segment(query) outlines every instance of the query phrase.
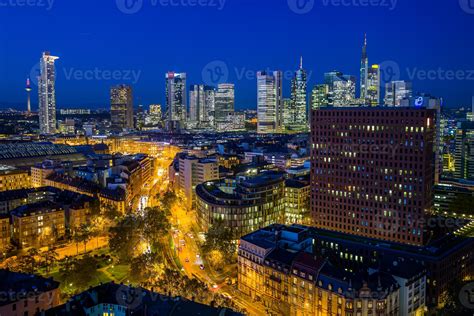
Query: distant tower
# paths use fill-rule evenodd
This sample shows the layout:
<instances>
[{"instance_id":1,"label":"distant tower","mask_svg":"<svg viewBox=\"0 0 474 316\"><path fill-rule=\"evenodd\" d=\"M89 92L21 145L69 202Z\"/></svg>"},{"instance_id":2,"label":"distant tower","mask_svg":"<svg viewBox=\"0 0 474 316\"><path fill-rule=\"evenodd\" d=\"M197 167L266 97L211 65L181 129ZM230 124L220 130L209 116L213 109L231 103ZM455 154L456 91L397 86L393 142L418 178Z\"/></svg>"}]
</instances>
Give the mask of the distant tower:
<instances>
[{"instance_id":1,"label":"distant tower","mask_svg":"<svg viewBox=\"0 0 474 316\"><path fill-rule=\"evenodd\" d=\"M369 67L367 49L367 36L365 33L364 40L364 44L362 50L361 68L360 85L360 99L361 99L365 102L368 92L368 77Z\"/></svg>"},{"instance_id":2,"label":"distant tower","mask_svg":"<svg viewBox=\"0 0 474 316\"><path fill-rule=\"evenodd\" d=\"M26 84L26 88L25 89L27 93L27 110L28 114L31 114L31 93L32 89L31 87L30 78L27 78Z\"/></svg>"}]
</instances>

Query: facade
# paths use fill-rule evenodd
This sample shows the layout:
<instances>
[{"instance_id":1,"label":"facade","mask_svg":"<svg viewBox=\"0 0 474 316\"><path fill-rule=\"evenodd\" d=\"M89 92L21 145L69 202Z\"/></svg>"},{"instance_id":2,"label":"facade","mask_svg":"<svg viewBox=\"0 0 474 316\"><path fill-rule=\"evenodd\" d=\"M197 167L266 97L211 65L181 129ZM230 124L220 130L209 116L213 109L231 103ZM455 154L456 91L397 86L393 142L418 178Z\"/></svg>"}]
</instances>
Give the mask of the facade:
<instances>
[{"instance_id":1,"label":"facade","mask_svg":"<svg viewBox=\"0 0 474 316\"><path fill-rule=\"evenodd\" d=\"M307 76L306 72L303 68L303 60L301 57L300 68L296 72L291 84L291 100L289 112L286 107L284 113L287 117L287 121L284 127L288 130L295 131L303 131L307 130L308 126L307 113Z\"/></svg>"},{"instance_id":2,"label":"facade","mask_svg":"<svg viewBox=\"0 0 474 316\"><path fill-rule=\"evenodd\" d=\"M233 114L235 110L235 88L234 84L223 83L218 85L218 88L215 94L215 112L214 119L216 125L223 122L228 122L228 118L229 114Z\"/></svg>"},{"instance_id":3,"label":"facade","mask_svg":"<svg viewBox=\"0 0 474 316\"><path fill-rule=\"evenodd\" d=\"M145 122L147 124L145 125L160 126L162 123L163 116L162 113L162 108L160 104L153 104L149 106L149 114Z\"/></svg>"},{"instance_id":4,"label":"facade","mask_svg":"<svg viewBox=\"0 0 474 316\"><path fill-rule=\"evenodd\" d=\"M241 238L239 245L238 268L238 278L239 290L251 299L262 302L273 313L285 315L385 315L422 315L422 313L406 313L400 309L400 286L394 277L390 274L378 272L366 273L351 273L339 268L313 251L314 239L309 233L309 228L294 226L284 226L274 225L252 233Z\"/></svg>"},{"instance_id":5,"label":"facade","mask_svg":"<svg viewBox=\"0 0 474 316\"><path fill-rule=\"evenodd\" d=\"M257 92L258 96L257 105L257 114L258 118L257 129L257 133L277 133L281 132L283 123L283 109L282 86L282 72L278 71L275 71L271 73L263 71L257 73Z\"/></svg>"},{"instance_id":6,"label":"facade","mask_svg":"<svg viewBox=\"0 0 474 316\"><path fill-rule=\"evenodd\" d=\"M65 237L65 214L64 209L57 204L47 201L25 205L16 209L11 212L13 229L12 240L18 247L23 248L48 246L53 245L60 239Z\"/></svg>"},{"instance_id":7,"label":"facade","mask_svg":"<svg viewBox=\"0 0 474 316\"><path fill-rule=\"evenodd\" d=\"M13 167L8 166L0 165L0 192L13 190L20 189L31 188L31 179L28 171L24 170L20 170Z\"/></svg>"},{"instance_id":8,"label":"facade","mask_svg":"<svg viewBox=\"0 0 474 316\"><path fill-rule=\"evenodd\" d=\"M0 315L22 316L29 315L35 315L40 314L47 310L55 307L60 304L60 297L59 282L49 279L34 275L14 272L2 269L0 272L0 278L2 281L0 285L0 291L5 294L0 304Z\"/></svg>"},{"instance_id":9,"label":"facade","mask_svg":"<svg viewBox=\"0 0 474 316\"><path fill-rule=\"evenodd\" d=\"M189 156L185 154L179 156L179 187L186 197L186 203L189 208L195 205L196 197L195 190L198 185L205 182L219 179L219 165L217 160L209 158L199 158L195 156Z\"/></svg>"},{"instance_id":10,"label":"facade","mask_svg":"<svg viewBox=\"0 0 474 316\"><path fill-rule=\"evenodd\" d=\"M398 107L402 105L402 100L412 98L413 94L412 87L412 83L405 81L393 81L385 84L385 93L384 104L387 106L394 106Z\"/></svg>"},{"instance_id":11,"label":"facade","mask_svg":"<svg viewBox=\"0 0 474 316\"><path fill-rule=\"evenodd\" d=\"M341 72L337 71L326 73L324 75L325 80L325 84L329 86L329 105L336 107L345 107L353 105L355 102L355 94L356 78L353 76L345 75Z\"/></svg>"},{"instance_id":12,"label":"facade","mask_svg":"<svg viewBox=\"0 0 474 316\"><path fill-rule=\"evenodd\" d=\"M425 217L432 206L434 178L434 167L435 111L423 108L378 108L329 108L313 111L312 122L312 155L311 159L312 187L312 216L316 227L361 236L416 245L423 245L429 236L425 226Z\"/></svg>"},{"instance_id":13,"label":"facade","mask_svg":"<svg viewBox=\"0 0 474 316\"><path fill-rule=\"evenodd\" d=\"M470 213L472 216L472 211L470 208L474 203L465 203L468 201L474 201L474 183L462 185L464 184L455 180L451 181L443 181L435 186L434 191L434 209L440 214L447 215L447 214L451 215L454 213L460 216Z\"/></svg>"},{"instance_id":14,"label":"facade","mask_svg":"<svg viewBox=\"0 0 474 316\"><path fill-rule=\"evenodd\" d=\"M325 84L315 85L312 91L311 98L311 106L310 108L315 110L324 107L328 106L330 102L329 97L329 85Z\"/></svg>"},{"instance_id":15,"label":"facade","mask_svg":"<svg viewBox=\"0 0 474 316\"><path fill-rule=\"evenodd\" d=\"M456 178L468 180L474 180L474 122L467 121L469 122L461 122L458 127L456 131L455 140L456 145L455 154L455 170L454 174Z\"/></svg>"},{"instance_id":16,"label":"facade","mask_svg":"<svg viewBox=\"0 0 474 316\"><path fill-rule=\"evenodd\" d=\"M8 249L10 245L11 234L10 217L8 214L0 214L0 253L4 253L4 251Z\"/></svg>"},{"instance_id":17,"label":"facade","mask_svg":"<svg viewBox=\"0 0 474 316\"><path fill-rule=\"evenodd\" d=\"M292 224L310 224L311 220L310 215L310 182L308 181L293 179L289 179L285 181L285 224L289 225Z\"/></svg>"},{"instance_id":18,"label":"facade","mask_svg":"<svg viewBox=\"0 0 474 316\"><path fill-rule=\"evenodd\" d=\"M124 129L134 129L134 117L132 86L120 85L111 88L110 93L111 110L111 114L112 128L123 130Z\"/></svg>"},{"instance_id":19,"label":"facade","mask_svg":"<svg viewBox=\"0 0 474 316\"><path fill-rule=\"evenodd\" d=\"M380 105L380 100L381 96L380 89L381 85L380 78L380 70L379 65L373 65L369 68L368 72L367 83L367 87L366 104L372 106L376 106Z\"/></svg>"},{"instance_id":20,"label":"facade","mask_svg":"<svg viewBox=\"0 0 474 316\"><path fill-rule=\"evenodd\" d=\"M207 231L217 220L222 220L231 230L235 239L237 239L246 234L262 227L275 223L280 223L284 222L285 200L284 178L282 173L270 172L264 172L260 174L252 176L239 176L235 179L230 179L215 181L209 181L201 184L196 187L196 202L199 224L202 230Z\"/></svg>"},{"instance_id":21,"label":"facade","mask_svg":"<svg viewBox=\"0 0 474 316\"><path fill-rule=\"evenodd\" d=\"M166 75L166 108L167 113L166 117L168 130L176 130L183 129L185 126L187 115L187 104L186 81L186 73L182 73L168 72Z\"/></svg>"},{"instance_id":22,"label":"facade","mask_svg":"<svg viewBox=\"0 0 474 316\"><path fill-rule=\"evenodd\" d=\"M189 120L188 125L192 125L199 128L210 128L214 127L214 116L215 100L216 92L214 88L209 86L201 85L192 85L190 89L189 108ZM233 103L232 108L233 110Z\"/></svg>"},{"instance_id":23,"label":"facade","mask_svg":"<svg viewBox=\"0 0 474 316\"><path fill-rule=\"evenodd\" d=\"M40 61L40 75L38 79L39 107L39 116L40 134L56 134L56 105L55 84L56 76L55 61L60 57L53 56L48 52L44 52Z\"/></svg>"},{"instance_id":24,"label":"facade","mask_svg":"<svg viewBox=\"0 0 474 316\"><path fill-rule=\"evenodd\" d=\"M113 211L123 215L126 214L127 209L128 209L126 201L126 192L122 188L118 188L114 190L106 189L102 189L99 195L100 206L102 212L107 211Z\"/></svg>"}]
</instances>

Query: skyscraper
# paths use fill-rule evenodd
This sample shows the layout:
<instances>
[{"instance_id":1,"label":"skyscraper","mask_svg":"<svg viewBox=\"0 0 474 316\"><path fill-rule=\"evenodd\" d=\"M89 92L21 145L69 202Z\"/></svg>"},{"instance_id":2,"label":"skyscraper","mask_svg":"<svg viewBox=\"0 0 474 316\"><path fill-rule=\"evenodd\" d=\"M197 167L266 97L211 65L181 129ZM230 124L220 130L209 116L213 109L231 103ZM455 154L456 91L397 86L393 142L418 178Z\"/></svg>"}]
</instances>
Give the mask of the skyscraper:
<instances>
[{"instance_id":1,"label":"skyscraper","mask_svg":"<svg viewBox=\"0 0 474 316\"><path fill-rule=\"evenodd\" d=\"M207 114L205 118L207 121L207 125L210 129L215 127L215 105L216 91L215 87L205 86L204 91L205 97L206 111L205 111Z\"/></svg>"},{"instance_id":2,"label":"skyscraper","mask_svg":"<svg viewBox=\"0 0 474 316\"><path fill-rule=\"evenodd\" d=\"M218 85L217 91L215 95L215 119L216 125L221 122L226 122L229 114L233 113L235 110L235 89L234 84L224 83Z\"/></svg>"},{"instance_id":3,"label":"skyscraper","mask_svg":"<svg viewBox=\"0 0 474 316\"><path fill-rule=\"evenodd\" d=\"M325 107L329 105L329 85L325 84L321 84L314 86L311 96L311 109L318 109L322 107Z\"/></svg>"},{"instance_id":4,"label":"skyscraper","mask_svg":"<svg viewBox=\"0 0 474 316\"><path fill-rule=\"evenodd\" d=\"M30 78L27 78L26 84L26 88L25 89L27 93L27 111L29 115L31 112L31 93L32 89L31 87Z\"/></svg>"},{"instance_id":5,"label":"skyscraper","mask_svg":"<svg viewBox=\"0 0 474 316\"><path fill-rule=\"evenodd\" d=\"M257 101L257 114L258 118L257 133L276 133L281 132L283 121L283 109L282 86L282 71L275 71L270 73L262 71L257 73L257 92L258 96Z\"/></svg>"},{"instance_id":6,"label":"skyscraper","mask_svg":"<svg viewBox=\"0 0 474 316\"><path fill-rule=\"evenodd\" d=\"M193 124L198 124L201 120L201 118L205 102L204 87L203 85L191 85L189 95L189 121L195 123Z\"/></svg>"},{"instance_id":7,"label":"skyscraper","mask_svg":"<svg viewBox=\"0 0 474 316\"><path fill-rule=\"evenodd\" d=\"M301 56L300 67L296 72L291 85L291 110L289 114L290 121L288 125L285 126L287 129L295 131L302 131L307 130L308 125L307 116L307 76L306 72L303 68L303 59Z\"/></svg>"},{"instance_id":8,"label":"skyscraper","mask_svg":"<svg viewBox=\"0 0 474 316\"><path fill-rule=\"evenodd\" d=\"M422 108L391 108L385 107L331 108L327 107L312 111L312 157L311 161L312 215L315 225L319 228L360 236L415 245L423 245L428 239L426 229L426 216L432 207L434 179L434 142L436 130L435 122L436 110Z\"/></svg>"},{"instance_id":9,"label":"skyscraper","mask_svg":"<svg viewBox=\"0 0 474 316\"><path fill-rule=\"evenodd\" d=\"M405 81L393 81L385 84L385 95L384 102L386 106L397 106L395 107L401 106L401 101L404 99L408 99L412 97L412 83Z\"/></svg>"},{"instance_id":10,"label":"skyscraper","mask_svg":"<svg viewBox=\"0 0 474 316\"><path fill-rule=\"evenodd\" d=\"M366 102L364 102L368 105L374 106L378 106L380 103L380 70L379 65L372 65L368 70L367 85L366 98Z\"/></svg>"},{"instance_id":11,"label":"skyscraper","mask_svg":"<svg viewBox=\"0 0 474 316\"><path fill-rule=\"evenodd\" d=\"M474 122L467 121L459 123L456 131L455 140L456 147L455 152L455 172L454 174L456 178L470 180L474 180Z\"/></svg>"},{"instance_id":12,"label":"skyscraper","mask_svg":"<svg viewBox=\"0 0 474 316\"><path fill-rule=\"evenodd\" d=\"M364 44L362 50L361 66L360 75L360 100L365 101L367 96L368 82L368 69L369 67L367 49L367 36L365 33L364 40Z\"/></svg>"},{"instance_id":13,"label":"skyscraper","mask_svg":"<svg viewBox=\"0 0 474 316\"><path fill-rule=\"evenodd\" d=\"M185 127L187 112L186 78L186 73L182 73L168 72L166 75L166 89L167 123L167 130L177 130L181 129Z\"/></svg>"},{"instance_id":14,"label":"skyscraper","mask_svg":"<svg viewBox=\"0 0 474 316\"><path fill-rule=\"evenodd\" d=\"M293 116L292 100L289 98L284 98L282 102L283 102L283 125L285 129L290 129L291 125L292 125L293 119L292 114Z\"/></svg>"},{"instance_id":15,"label":"skyscraper","mask_svg":"<svg viewBox=\"0 0 474 316\"><path fill-rule=\"evenodd\" d=\"M38 79L39 107L39 116L40 134L54 134L56 131L56 109L55 86L56 73L55 68L55 61L60 57L53 56L48 52L44 52L40 61L40 75Z\"/></svg>"},{"instance_id":16,"label":"skyscraper","mask_svg":"<svg viewBox=\"0 0 474 316\"><path fill-rule=\"evenodd\" d=\"M354 105L355 103L356 78L353 76L345 75L341 72L337 71L326 73L324 75L325 80L325 84L329 86L329 105L337 107L344 107Z\"/></svg>"},{"instance_id":17,"label":"skyscraper","mask_svg":"<svg viewBox=\"0 0 474 316\"><path fill-rule=\"evenodd\" d=\"M125 85L120 85L110 88L111 116L112 128L120 130L127 129L134 129L134 122L133 115L134 117L133 102L132 87Z\"/></svg>"}]
</instances>

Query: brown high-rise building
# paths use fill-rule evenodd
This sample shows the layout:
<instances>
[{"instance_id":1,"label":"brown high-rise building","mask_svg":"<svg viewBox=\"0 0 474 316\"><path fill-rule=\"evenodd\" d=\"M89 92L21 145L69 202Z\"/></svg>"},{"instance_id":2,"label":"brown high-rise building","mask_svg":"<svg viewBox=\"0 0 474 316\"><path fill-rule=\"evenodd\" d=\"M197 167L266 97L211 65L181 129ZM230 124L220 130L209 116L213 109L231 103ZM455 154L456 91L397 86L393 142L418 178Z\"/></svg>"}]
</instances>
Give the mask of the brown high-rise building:
<instances>
[{"instance_id":1,"label":"brown high-rise building","mask_svg":"<svg viewBox=\"0 0 474 316\"><path fill-rule=\"evenodd\" d=\"M315 226L320 228L355 235L408 244L421 245L425 243L427 238L425 215L432 208L434 177L434 167L435 111L423 108L360 108L324 108L312 111L312 170L312 216Z\"/></svg>"},{"instance_id":2,"label":"brown high-rise building","mask_svg":"<svg viewBox=\"0 0 474 316\"><path fill-rule=\"evenodd\" d=\"M116 129L134 129L134 122L133 117L134 113L133 106L133 102L132 87L125 85L113 86L110 91L111 109L111 117L112 127Z\"/></svg>"}]
</instances>

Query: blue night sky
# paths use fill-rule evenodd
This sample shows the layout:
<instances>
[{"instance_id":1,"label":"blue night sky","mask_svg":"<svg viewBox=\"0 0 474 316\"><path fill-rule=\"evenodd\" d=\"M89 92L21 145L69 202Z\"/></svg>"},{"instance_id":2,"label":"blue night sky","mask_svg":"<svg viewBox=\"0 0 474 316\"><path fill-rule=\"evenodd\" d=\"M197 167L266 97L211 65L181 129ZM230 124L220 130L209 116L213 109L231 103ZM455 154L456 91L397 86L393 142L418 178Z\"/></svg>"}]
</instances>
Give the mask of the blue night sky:
<instances>
[{"instance_id":1,"label":"blue night sky","mask_svg":"<svg viewBox=\"0 0 474 316\"><path fill-rule=\"evenodd\" d=\"M0 107L24 105L26 98L24 88L26 77L34 73L42 51L48 50L58 57L56 93L58 108L80 106L107 108L110 86L119 83L133 84L135 104L165 103L165 73L170 70L188 73L188 84L211 83L220 78L236 84L236 108L256 108L256 85L255 72L262 69L278 69L290 73L298 67L300 54L304 56L304 67L310 73L309 88L323 80L323 73L336 69L359 78L360 58L364 32L368 33L369 62L384 64L394 77L413 81L415 92L425 92L444 98L447 106L470 105L474 94L474 0L434 1L430 0L127 0L130 4L143 2L142 8L133 14L125 14L124 0L55 0L49 10L48 0L0 0ZM297 1L308 4L301 10L310 12L302 14L295 13ZM286 75L284 94L289 97L290 75ZM33 88L33 103L37 104L36 86ZM15 6L28 1L30 6ZM190 3L199 4L191 8ZM225 1L222 8L219 1ZM367 7L364 3L375 4Z\"/></svg>"}]
</instances>

